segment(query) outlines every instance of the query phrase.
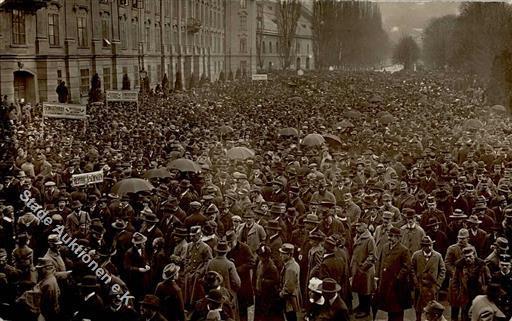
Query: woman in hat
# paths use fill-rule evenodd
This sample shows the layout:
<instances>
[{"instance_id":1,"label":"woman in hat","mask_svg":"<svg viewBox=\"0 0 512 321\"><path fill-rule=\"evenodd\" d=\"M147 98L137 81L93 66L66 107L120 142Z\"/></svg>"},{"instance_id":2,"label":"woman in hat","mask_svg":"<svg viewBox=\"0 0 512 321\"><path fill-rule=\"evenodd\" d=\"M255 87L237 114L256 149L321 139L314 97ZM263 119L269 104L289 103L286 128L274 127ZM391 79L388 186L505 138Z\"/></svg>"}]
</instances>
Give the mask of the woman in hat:
<instances>
[{"instance_id":1,"label":"woman in hat","mask_svg":"<svg viewBox=\"0 0 512 321\"><path fill-rule=\"evenodd\" d=\"M265 245L261 245L256 251L259 259L256 271L255 296L255 321L276 320L281 320L282 318L278 299L279 291L279 273L271 257L271 248Z\"/></svg>"}]
</instances>

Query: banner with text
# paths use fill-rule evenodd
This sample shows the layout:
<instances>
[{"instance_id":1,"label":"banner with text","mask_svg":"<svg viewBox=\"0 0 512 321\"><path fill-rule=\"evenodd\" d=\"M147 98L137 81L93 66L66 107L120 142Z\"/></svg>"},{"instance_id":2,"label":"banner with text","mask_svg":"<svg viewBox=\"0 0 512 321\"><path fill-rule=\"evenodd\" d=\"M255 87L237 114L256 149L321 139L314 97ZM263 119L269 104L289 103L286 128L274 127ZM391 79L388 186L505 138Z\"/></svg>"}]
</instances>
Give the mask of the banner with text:
<instances>
[{"instance_id":1,"label":"banner with text","mask_svg":"<svg viewBox=\"0 0 512 321\"><path fill-rule=\"evenodd\" d=\"M106 91L106 98L107 102L120 102L124 101L133 102L138 102L138 91L129 91L124 90L120 91Z\"/></svg>"},{"instance_id":2,"label":"banner with text","mask_svg":"<svg viewBox=\"0 0 512 321\"><path fill-rule=\"evenodd\" d=\"M268 78L267 74L253 74L252 76L252 80L255 81L267 81L268 79Z\"/></svg>"},{"instance_id":3,"label":"banner with text","mask_svg":"<svg viewBox=\"0 0 512 321\"><path fill-rule=\"evenodd\" d=\"M99 183L103 182L103 170L92 172L87 173L79 174L72 175L72 186L81 186L90 184Z\"/></svg>"},{"instance_id":4,"label":"banner with text","mask_svg":"<svg viewBox=\"0 0 512 321\"><path fill-rule=\"evenodd\" d=\"M83 119L87 117L86 110L86 106L78 105L67 104L55 103L43 103L43 117L54 118L79 119Z\"/></svg>"}]
</instances>

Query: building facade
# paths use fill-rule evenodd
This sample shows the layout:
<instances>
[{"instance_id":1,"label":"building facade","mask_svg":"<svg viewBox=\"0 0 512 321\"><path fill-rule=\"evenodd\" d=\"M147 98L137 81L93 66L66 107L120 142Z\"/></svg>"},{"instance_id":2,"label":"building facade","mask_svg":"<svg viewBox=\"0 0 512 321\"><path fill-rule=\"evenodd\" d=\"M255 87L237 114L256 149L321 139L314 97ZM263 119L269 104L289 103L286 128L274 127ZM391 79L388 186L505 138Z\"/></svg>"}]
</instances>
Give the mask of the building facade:
<instances>
[{"instance_id":1,"label":"building facade","mask_svg":"<svg viewBox=\"0 0 512 321\"><path fill-rule=\"evenodd\" d=\"M283 61L279 54L279 38L276 16L277 4L275 0L261 0L257 2L257 46L258 48L256 56L257 64L257 70L263 72L273 70L278 70L283 68ZM291 69L295 69L310 70L314 68L313 43L312 18L312 2L302 1L301 11L296 30L296 35L292 44L292 52L293 56Z\"/></svg>"},{"instance_id":2,"label":"building facade","mask_svg":"<svg viewBox=\"0 0 512 321\"><path fill-rule=\"evenodd\" d=\"M191 82L204 78L217 80L222 70L226 73L237 68L246 69L249 74L256 71L251 60L255 47L255 35L256 25L255 0L46 0L47 6L34 12L3 8L0 12L0 95L6 95L11 99L24 99L29 102L57 101L56 87L60 81L65 81L70 93L71 102L86 102L92 76L98 72L104 90L121 89L123 76L127 75L130 80L132 89L139 87L141 71L146 73L152 87L161 82L165 73L172 87L179 76L183 86L188 87Z\"/></svg>"}]
</instances>

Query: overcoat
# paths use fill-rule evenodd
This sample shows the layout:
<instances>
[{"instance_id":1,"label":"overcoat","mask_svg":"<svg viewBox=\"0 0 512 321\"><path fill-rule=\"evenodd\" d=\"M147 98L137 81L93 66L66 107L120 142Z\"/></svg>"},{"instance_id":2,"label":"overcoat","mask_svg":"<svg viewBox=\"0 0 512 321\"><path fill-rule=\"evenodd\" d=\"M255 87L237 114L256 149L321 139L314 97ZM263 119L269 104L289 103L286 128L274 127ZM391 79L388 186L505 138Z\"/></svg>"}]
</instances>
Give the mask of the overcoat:
<instances>
[{"instance_id":1,"label":"overcoat","mask_svg":"<svg viewBox=\"0 0 512 321\"><path fill-rule=\"evenodd\" d=\"M370 294L374 292L375 288L375 280L374 282L375 272L374 262L375 260L375 243L369 231L367 230L358 237L355 238L352 257L350 264L350 274L352 278L352 291L361 294Z\"/></svg>"}]
</instances>

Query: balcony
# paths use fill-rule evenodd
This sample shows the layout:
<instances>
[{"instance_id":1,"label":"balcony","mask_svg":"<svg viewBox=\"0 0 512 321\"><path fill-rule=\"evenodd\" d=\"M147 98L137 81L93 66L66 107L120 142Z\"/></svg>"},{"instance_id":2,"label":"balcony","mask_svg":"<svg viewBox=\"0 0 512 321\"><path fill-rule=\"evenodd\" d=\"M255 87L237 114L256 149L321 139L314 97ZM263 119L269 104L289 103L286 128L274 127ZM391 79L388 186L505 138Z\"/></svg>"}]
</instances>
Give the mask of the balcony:
<instances>
[{"instance_id":1,"label":"balcony","mask_svg":"<svg viewBox=\"0 0 512 321\"><path fill-rule=\"evenodd\" d=\"M0 0L0 10L19 10L28 13L36 13L39 9L47 7L50 0Z\"/></svg>"},{"instance_id":2,"label":"balcony","mask_svg":"<svg viewBox=\"0 0 512 321\"><path fill-rule=\"evenodd\" d=\"M202 25L200 20L199 20L195 18L188 18L187 23L187 31L194 34L200 31Z\"/></svg>"}]
</instances>

